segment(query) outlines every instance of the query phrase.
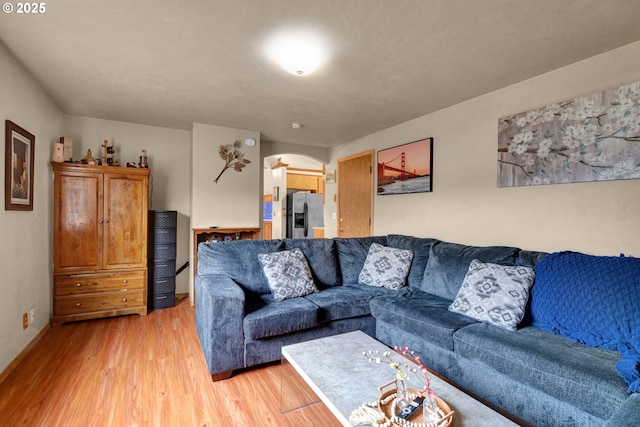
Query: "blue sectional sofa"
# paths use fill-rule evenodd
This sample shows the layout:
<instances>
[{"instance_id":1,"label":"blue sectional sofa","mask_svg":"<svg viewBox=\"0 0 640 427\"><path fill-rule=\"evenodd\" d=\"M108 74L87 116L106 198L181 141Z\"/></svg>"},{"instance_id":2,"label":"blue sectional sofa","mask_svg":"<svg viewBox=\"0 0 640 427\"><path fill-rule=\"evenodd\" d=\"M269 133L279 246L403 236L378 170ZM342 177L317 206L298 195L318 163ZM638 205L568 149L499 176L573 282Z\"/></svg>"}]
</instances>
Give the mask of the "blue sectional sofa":
<instances>
[{"instance_id":1,"label":"blue sectional sofa","mask_svg":"<svg viewBox=\"0 0 640 427\"><path fill-rule=\"evenodd\" d=\"M619 375L621 352L608 344L597 347L578 344L584 341L568 335L566 331L552 325L549 319L561 321L573 305L559 305L564 296L552 294L559 286L552 282L562 276L553 269L560 262L544 253L499 246L487 247L468 246L431 239L397 235L336 239L240 241L200 245L196 283L196 325L209 371L214 380L228 378L234 370L278 360L283 345L359 329L390 346L408 346L421 354L423 363L459 386L534 426L640 426L640 393L627 391L632 387ZM516 330L509 330L448 310L460 289L473 259L502 266L547 267L533 286L524 318ZM294 250L302 250L318 291L305 296L276 301L257 255ZM396 289L364 285L360 274L372 243L410 251L413 255L404 288ZM636 354L640 331L633 330L640 315L640 304L637 299L624 307L632 327L622 333L631 344L626 354ZM569 290L574 295L582 293L584 298L576 298L577 311L589 310L590 301L602 301L579 284ZM627 275L631 291L640 296L639 280L632 267ZM633 373L639 366L632 357L625 367ZM569 271L585 269L569 265Z\"/></svg>"}]
</instances>

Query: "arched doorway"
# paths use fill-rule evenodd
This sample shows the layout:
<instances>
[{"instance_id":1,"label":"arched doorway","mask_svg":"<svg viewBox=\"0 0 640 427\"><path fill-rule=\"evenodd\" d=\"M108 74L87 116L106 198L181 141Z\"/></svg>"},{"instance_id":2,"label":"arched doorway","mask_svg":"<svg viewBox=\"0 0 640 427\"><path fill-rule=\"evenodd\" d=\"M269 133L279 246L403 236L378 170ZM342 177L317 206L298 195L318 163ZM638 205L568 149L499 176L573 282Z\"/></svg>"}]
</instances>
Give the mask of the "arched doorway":
<instances>
[{"instance_id":1,"label":"arched doorway","mask_svg":"<svg viewBox=\"0 0 640 427\"><path fill-rule=\"evenodd\" d=\"M271 238L275 239L288 237L295 227L292 223L295 219L291 206L287 207L287 196L296 193L305 193L313 195L314 203L320 203L320 213L324 219L324 182L325 164L308 156L293 154L278 154L265 157L263 163L264 167L263 188L263 238L267 239ZM306 237L324 237L323 223L310 225ZM316 221L319 220L315 214Z\"/></svg>"}]
</instances>

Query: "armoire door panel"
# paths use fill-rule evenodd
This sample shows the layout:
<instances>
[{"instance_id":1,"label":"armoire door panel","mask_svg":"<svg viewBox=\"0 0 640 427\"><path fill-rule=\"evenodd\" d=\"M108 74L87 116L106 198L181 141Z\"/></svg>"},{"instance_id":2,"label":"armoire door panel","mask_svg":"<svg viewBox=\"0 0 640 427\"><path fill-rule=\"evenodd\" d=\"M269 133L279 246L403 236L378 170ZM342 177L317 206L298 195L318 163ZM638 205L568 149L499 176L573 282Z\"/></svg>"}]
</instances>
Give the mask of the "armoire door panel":
<instances>
[{"instance_id":1,"label":"armoire door panel","mask_svg":"<svg viewBox=\"0 0 640 427\"><path fill-rule=\"evenodd\" d=\"M146 266L147 256L146 238L147 228L147 178L140 176L116 175L105 175L104 198L105 208L103 233L104 231L103 269L142 267Z\"/></svg>"},{"instance_id":2,"label":"armoire door panel","mask_svg":"<svg viewBox=\"0 0 640 427\"><path fill-rule=\"evenodd\" d=\"M54 187L56 193L54 211L54 240L57 246L54 258L54 268L58 271L69 271L79 269L100 269L102 257L102 226L100 222L102 215L102 174L79 174L69 175L62 173L57 176Z\"/></svg>"}]
</instances>

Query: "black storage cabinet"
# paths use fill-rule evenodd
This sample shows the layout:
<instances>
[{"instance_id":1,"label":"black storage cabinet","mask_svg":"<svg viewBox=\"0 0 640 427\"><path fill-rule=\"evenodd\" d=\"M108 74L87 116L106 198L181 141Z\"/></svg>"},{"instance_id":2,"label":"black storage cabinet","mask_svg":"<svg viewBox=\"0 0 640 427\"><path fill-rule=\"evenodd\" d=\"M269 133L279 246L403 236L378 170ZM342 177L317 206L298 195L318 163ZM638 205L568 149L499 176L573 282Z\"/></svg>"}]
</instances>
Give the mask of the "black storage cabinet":
<instances>
[{"instance_id":1,"label":"black storage cabinet","mask_svg":"<svg viewBox=\"0 0 640 427\"><path fill-rule=\"evenodd\" d=\"M148 217L149 232L148 236L149 248L148 252L149 264L149 294L148 299L151 310L173 307L175 306L175 298L176 250L177 226L177 211L157 210L150 210Z\"/></svg>"}]
</instances>

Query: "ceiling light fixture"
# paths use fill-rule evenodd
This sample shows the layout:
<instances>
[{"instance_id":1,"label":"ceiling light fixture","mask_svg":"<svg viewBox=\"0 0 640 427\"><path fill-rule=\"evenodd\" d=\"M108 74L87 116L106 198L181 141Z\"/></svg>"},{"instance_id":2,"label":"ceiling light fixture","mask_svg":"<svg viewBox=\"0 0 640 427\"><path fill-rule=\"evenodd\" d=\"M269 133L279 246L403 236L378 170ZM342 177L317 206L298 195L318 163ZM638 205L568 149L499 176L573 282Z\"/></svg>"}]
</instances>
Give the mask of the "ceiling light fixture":
<instances>
[{"instance_id":1,"label":"ceiling light fixture","mask_svg":"<svg viewBox=\"0 0 640 427\"><path fill-rule=\"evenodd\" d=\"M296 130L301 128L303 126L298 122L292 122L291 126L292 126L293 129L297 129Z\"/></svg>"},{"instance_id":2,"label":"ceiling light fixture","mask_svg":"<svg viewBox=\"0 0 640 427\"><path fill-rule=\"evenodd\" d=\"M273 60L282 66L285 70L294 75L303 76L309 75L316 70L326 62L328 57L328 49L326 41L316 32L309 30L287 30L275 34L267 41L266 48L266 54Z\"/></svg>"}]
</instances>

